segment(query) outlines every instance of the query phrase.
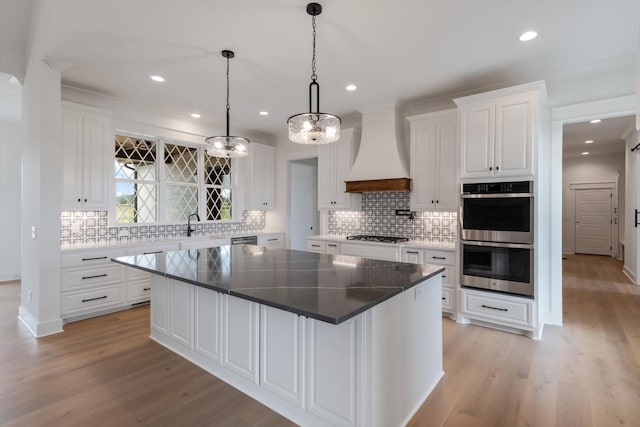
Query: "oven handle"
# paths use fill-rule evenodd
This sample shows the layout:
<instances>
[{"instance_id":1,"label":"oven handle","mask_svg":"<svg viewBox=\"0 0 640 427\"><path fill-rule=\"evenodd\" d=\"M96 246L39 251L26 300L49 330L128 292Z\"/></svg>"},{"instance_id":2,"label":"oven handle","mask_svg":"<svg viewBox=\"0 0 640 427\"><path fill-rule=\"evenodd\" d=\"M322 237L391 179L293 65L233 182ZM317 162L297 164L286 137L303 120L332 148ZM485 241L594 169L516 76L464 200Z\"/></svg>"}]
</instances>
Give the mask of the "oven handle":
<instances>
[{"instance_id":1,"label":"oven handle","mask_svg":"<svg viewBox=\"0 0 640 427\"><path fill-rule=\"evenodd\" d=\"M531 193L501 193L479 194L475 194L461 193L460 197L463 198L474 198L472 199L479 198L533 198L535 194Z\"/></svg>"},{"instance_id":2,"label":"oven handle","mask_svg":"<svg viewBox=\"0 0 640 427\"><path fill-rule=\"evenodd\" d=\"M479 246L498 247L514 248L525 249L534 249L534 245L530 244L509 243L495 242L475 241L471 241L463 240L462 245L468 244L469 245Z\"/></svg>"}]
</instances>

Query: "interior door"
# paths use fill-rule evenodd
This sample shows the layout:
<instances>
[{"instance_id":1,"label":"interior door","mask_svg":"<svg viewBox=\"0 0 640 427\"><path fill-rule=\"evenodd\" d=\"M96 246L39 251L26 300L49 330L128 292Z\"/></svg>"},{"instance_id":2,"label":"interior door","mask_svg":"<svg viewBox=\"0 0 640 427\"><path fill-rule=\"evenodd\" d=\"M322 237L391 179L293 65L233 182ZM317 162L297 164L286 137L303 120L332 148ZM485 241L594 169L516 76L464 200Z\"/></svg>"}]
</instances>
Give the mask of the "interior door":
<instances>
[{"instance_id":1,"label":"interior door","mask_svg":"<svg viewBox=\"0 0 640 427\"><path fill-rule=\"evenodd\" d=\"M306 236L319 234L319 224L318 199L318 164L317 159L313 159L294 161L290 162L290 249L299 250L306 250Z\"/></svg>"},{"instance_id":2,"label":"interior door","mask_svg":"<svg viewBox=\"0 0 640 427\"><path fill-rule=\"evenodd\" d=\"M600 255L611 255L612 251L612 238L611 234L612 222L612 194L611 189L605 188L603 189L581 189L575 190L575 214L576 222L575 226L576 234L575 232L576 253Z\"/></svg>"}]
</instances>

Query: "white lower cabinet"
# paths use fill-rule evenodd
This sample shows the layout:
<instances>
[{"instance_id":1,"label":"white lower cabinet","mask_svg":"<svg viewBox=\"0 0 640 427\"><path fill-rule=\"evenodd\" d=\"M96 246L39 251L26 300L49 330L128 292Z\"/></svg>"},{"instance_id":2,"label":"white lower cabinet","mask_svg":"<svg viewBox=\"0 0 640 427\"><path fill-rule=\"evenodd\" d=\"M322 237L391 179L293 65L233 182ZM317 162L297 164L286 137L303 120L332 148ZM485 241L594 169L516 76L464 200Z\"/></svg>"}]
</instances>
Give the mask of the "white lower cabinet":
<instances>
[{"instance_id":1,"label":"white lower cabinet","mask_svg":"<svg viewBox=\"0 0 640 427\"><path fill-rule=\"evenodd\" d=\"M354 256L376 259L395 261L400 260L400 254L399 247L391 245L376 245L368 244L346 243L341 243L340 248L340 254Z\"/></svg>"},{"instance_id":2,"label":"white lower cabinet","mask_svg":"<svg viewBox=\"0 0 640 427\"><path fill-rule=\"evenodd\" d=\"M169 333L171 337L189 348L193 348L193 330L192 326L193 318L193 300L194 286L190 284L178 281L174 281L170 289L170 305L169 303L170 314Z\"/></svg>"},{"instance_id":3,"label":"white lower cabinet","mask_svg":"<svg viewBox=\"0 0 640 427\"><path fill-rule=\"evenodd\" d=\"M305 326L305 318L289 312L266 306L260 306L261 317L260 326L260 383L262 387L274 394L293 403L298 406L303 406L303 383L304 374L302 368L304 364L301 358L303 353Z\"/></svg>"},{"instance_id":4,"label":"white lower cabinet","mask_svg":"<svg viewBox=\"0 0 640 427\"><path fill-rule=\"evenodd\" d=\"M465 317L508 327L526 330L533 330L535 323L535 318L534 301L528 299L490 292L477 291L468 289L461 289L461 315Z\"/></svg>"},{"instance_id":5,"label":"white lower cabinet","mask_svg":"<svg viewBox=\"0 0 640 427\"><path fill-rule=\"evenodd\" d=\"M358 357L358 346L357 337L362 334L357 329L359 325L356 319L349 320L339 325L333 325L310 319L307 323L307 407L308 411L315 414L337 426L349 426L356 425L357 398L359 373L362 364Z\"/></svg>"},{"instance_id":6,"label":"white lower cabinet","mask_svg":"<svg viewBox=\"0 0 640 427\"><path fill-rule=\"evenodd\" d=\"M195 292L195 351L217 363L221 363L222 351L222 294L218 292L200 287L196 287Z\"/></svg>"},{"instance_id":7,"label":"white lower cabinet","mask_svg":"<svg viewBox=\"0 0 640 427\"><path fill-rule=\"evenodd\" d=\"M259 235L256 243L260 246L265 246L274 247L285 248L285 237L284 233L270 233L272 234Z\"/></svg>"},{"instance_id":8,"label":"white lower cabinet","mask_svg":"<svg viewBox=\"0 0 640 427\"><path fill-rule=\"evenodd\" d=\"M259 343L258 336L259 308L258 304L242 299L227 295L223 295L223 366L237 374L256 383L259 383L258 372L258 355Z\"/></svg>"},{"instance_id":9,"label":"white lower cabinet","mask_svg":"<svg viewBox=\"0 0 640 427\"><path fill-rule=\"evenodd\" d=\"M152 278L151 311L150 318L152 337L155 331L156 332L169 337L169 314L170 296L169 292L170 288L170 284L169 279L164 279L163 277L154 275Z\"/></svg>"},{"instance_id":10,"label":"white lower cabinet","mask_svg":"<svg viewBox=\"0 0 640 427\"><path fill-rule=\"evenodd\" d=\"M456 254L455 250L427 249L406 247L402 247L401 252L401 261L416 264L434 264L441 265L446 269L442 274L442 311L451 314L456 312L456 294L457 283Z\"/></svg>"},{"instance_id":11,"label":"white lower cabinet","mask_svg":"<svg viewBox=\"0 0 640 427\"><path fill-rule=\"evenodd\" d=\"M325 241L317 240L313 240L309 239L308 241L307 239L307 251L321 253L325 253L326 251L326 243Z\"/></svg>"}]
</instances>

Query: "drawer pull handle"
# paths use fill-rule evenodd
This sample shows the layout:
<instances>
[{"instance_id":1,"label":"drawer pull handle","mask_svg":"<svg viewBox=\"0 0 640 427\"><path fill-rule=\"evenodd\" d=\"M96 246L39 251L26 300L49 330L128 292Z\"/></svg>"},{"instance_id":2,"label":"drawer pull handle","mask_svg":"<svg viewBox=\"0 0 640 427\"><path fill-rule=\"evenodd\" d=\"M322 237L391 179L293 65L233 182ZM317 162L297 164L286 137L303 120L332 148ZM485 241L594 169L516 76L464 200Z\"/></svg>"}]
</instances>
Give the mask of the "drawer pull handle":
<instances>
[{"instance_id":1,"label":"drawer pull handle","mask_svg":"<svg viewBox=\"0 0 640 427\"><path fill-rule=\"evenodd\" d=\"M159 251L145 252L144 251L143 255L152 254L156 254L163 253L163 251L161 250L157 250Z\"/></svg>"},{"instance_id":2,"label":"drawer pull handle","mask_svg":"<svg viewBox=\"0 0 640 427\"><path fill-rule=\"evenodd\" d=\"M442 297L442 300L446 300L446 297Z\"/></svg>"},{"instance_id":3,"label":"drawer pull handle","mask_svg":"<svg viewBox=\"0 0 640 427\"><path fill-rule=\"evenodd\" d=\"M143 291L148 291L152 288L148 287L147 288L143 288Z\"/></svg>"},{"instance_id":4,"label":"drawer pull handle","mask_svg":"<svg viewBox=\"0 0 640 427\"><path fill-rule=\"evenodd\" d=\"M314 247L318 248L321 246L319 245L312 244L311 246Z\"/></svg>"},{"instance_id":5,"label":"drawer pull handle","mask_svg":"<svg viewBox=\"0 0 640 427\"><path fill-rule=\"evenodd\" d=\"M270 238L272 239L267 239L267 241L276 241L279 239L275 238Z\"/></svg>"},{"instance_id":6,"label":"drawer pull handle","mask_svg":"<svg viewBox=\"0 0 640 427\"><path fill-rule=\"evenodd\" d=\"M417 256L418 252L416 251L407 251L408 254L416 254Z\"/></svg>"},{"instance_id":7,"label":"drawer pull handle","mask_svg":"<svg viewBox=\"0 0 640 427\"><path fill-rule=\"evenodd\" d=\"M432 256L432 259L445 260L446 260L446 257L434 256Z\"/></svg>"},{"instance_id":8,"label":"drawer pull handle","mask_svg":"<svg viewBox=\"0 0 640 427\"><path fill-rule=\"evenodd\" d=\"M101 257L84 258L82 258L82 261L88 261L95 260L106 259L109 257L105 256L103 256Z\"/></svg>"},{"instance_id":9,"label":"drawer pull handle","mask_svg":"<svg viewBox=\"0 0 640 427\"><path fill-rule=\"evenodd\" d=\"M85 299L82 300L82 303L98 300L105 299L108 297L106 296L102 296L100 297Z\"/></svg>"},{"instance_id":10,"label":"drawer pull handle","mask_svg":"<svg viewBox=\"0 0 640 427\"><path fill-rule=\"evenodd\" d=\"M442 277L443 279L447 277L446 275L442 275Z\"/></svg>"},{"instance_id":11,"label":"drawer pull handle","mask_svg":"<svg viewBox=\"0 0 640 427\"><path fill-rule=\"evenodd\" d=\"M101 275L86 276L82 277L82 280L97 278L103 277L107 277L109 275L107 274L99 274Z\"/></svg>"},{"instance_id":12,"label":"drawer pull handle","mask_svg":"<svg viewBox=\"0 0 640 427\"><path fill-rule=\"evenodd\" d=\"M509 309L503 308L501 308L489 306L482 304L481 307L494 310L502 311L507 312L508 310Z\"/></svg>"},{"instance_id":13,"label":"drawer pull handle","mask_svg":"<svg viewBox=\"0 0 640 427\"><path fill-rule=\"evenodd\" d=\"M326 246L333 247L337 247L337 245L335 244L329 244Z\"/></svg>"}]
</instances>

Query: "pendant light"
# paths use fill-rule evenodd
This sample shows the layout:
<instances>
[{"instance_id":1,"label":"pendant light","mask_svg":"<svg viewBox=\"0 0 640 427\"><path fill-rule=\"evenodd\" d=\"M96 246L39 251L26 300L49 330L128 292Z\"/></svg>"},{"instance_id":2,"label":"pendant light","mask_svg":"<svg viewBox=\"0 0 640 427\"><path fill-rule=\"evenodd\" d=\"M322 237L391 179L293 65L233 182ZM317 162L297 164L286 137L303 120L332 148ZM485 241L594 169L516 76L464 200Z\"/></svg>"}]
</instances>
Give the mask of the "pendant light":
<instances>
[{"instance_id":1,"label":"pendant light","mask_svg":"<svg viewBox=\"0 0 640 427\"><path fill-rule=\"evenodd\" d=\"M226 96L226 136L214 136L206 138L206 151L209 156L228 158L235 157L242 157L248 155L248 147L249 139L238 136L229 136L229 129L230 106L229 101L229 60L235 56L234 52L229 50L222 50L222 56L227 59L226 80L227 87Z\"/></svg>"},{"instance_id":2,"label":"pendant light","mask_svg":"<svg viewBox=\"0 0 640 427\"><path fill-rule=\"evenodd\" d=\"M341 119L337 116L332 114L320 112L319 103L320 88L317 81L316 66L316 26L315 19L322 11L322 6L317 3L309 3L306 8L307 13L312 16L313 40L312 71L309 87L309 112L297 114L290 117L287 122L289 138L292 142L303 144L325 144L337 141L340 137L340 127ZM314 88L316 95L315 112L313 109L313 94Z\"/></svg>"}]
</instances>

